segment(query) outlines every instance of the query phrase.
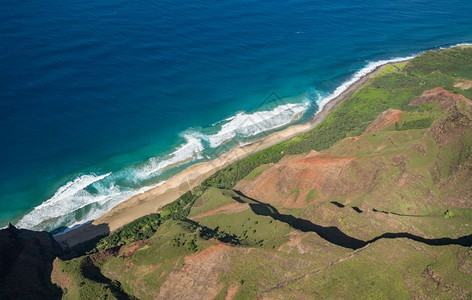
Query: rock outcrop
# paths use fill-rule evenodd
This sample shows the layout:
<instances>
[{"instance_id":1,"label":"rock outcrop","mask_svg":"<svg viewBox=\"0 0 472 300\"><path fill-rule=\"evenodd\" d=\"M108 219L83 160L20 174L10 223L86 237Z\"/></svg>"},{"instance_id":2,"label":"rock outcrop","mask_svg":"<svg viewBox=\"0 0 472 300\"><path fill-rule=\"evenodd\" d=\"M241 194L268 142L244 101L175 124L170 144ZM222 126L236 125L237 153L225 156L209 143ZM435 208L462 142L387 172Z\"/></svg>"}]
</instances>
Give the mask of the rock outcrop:
<instances>
[{"instance_id":1,"label":"rock outcrop","mask_svg":"<svg viewBox=\"0 0 472 300\"><path fill-rule=\"evenodd\" d=\"M51 283L50 275L52 270L52 264L55 258L62 254L62 249L49 232L39 232L22 229L18 229L9 223L8 228L0 230L0 299L59 299L61 295L61 290Z\"/></svg>"}]
</instances>

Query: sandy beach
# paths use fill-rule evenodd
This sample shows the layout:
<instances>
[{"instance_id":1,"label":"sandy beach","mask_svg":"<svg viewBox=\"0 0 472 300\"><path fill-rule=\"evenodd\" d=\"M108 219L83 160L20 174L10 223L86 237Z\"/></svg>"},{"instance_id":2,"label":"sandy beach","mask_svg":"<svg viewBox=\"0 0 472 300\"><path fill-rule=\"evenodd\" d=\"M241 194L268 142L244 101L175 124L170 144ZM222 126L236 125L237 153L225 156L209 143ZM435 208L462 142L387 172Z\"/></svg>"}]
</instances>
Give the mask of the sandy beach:
<instances>
[{"instance_id":1,"label":"sandy beach","mask_svg":"<svg viewBox=\"0 0 472 300\"><path fill-rule=\"evenodd\" d=\"M339 104L346 99L369 80L372 76L376 74L386 65L391 63L387 63L377 67L369 73L360 78L352 84L344 91L323 106L322 110L316 113L310 121L304 124L291 126L287 128L268 135L250 144L234 148L227 153L214 160L193 165L184 170L157 187L135 196L121 203L99 218L90 223L56 236L55 239L65 248L73 246L91 239L114 231L140 217L160 211L164 205L171 203L183 194L191 190L214 173L238 161L251 154L310 130L322 122L331 111ZM404 62L406 61L396 61L395 63Z\"/></svg>"}]
</instances>

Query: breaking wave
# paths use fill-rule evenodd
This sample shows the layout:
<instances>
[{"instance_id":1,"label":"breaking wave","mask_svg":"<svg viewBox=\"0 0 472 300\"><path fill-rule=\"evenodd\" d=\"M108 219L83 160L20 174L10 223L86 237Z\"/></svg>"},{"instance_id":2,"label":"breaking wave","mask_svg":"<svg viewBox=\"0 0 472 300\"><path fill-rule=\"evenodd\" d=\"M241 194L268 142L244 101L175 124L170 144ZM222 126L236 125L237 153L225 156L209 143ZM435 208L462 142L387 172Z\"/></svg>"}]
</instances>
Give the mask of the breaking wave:
<instances>
[{"instance_id":1,"label":"breaking wave","mask_svg":"<svg viewBox=\"0 0 472 300\"><path fill-rule=\"evenodd\" d=\"M90 195L85 189L89 186L109 176L112 173L108 173L100 176L94 175L86 175L80 176L60 187L52 197L38 206L32 211L23 217L16 225L22 228L37 229L37 226L45 220L52 219L58 219L65 216L71 212L87 205L91 203L93 197L88 196Z\"/></svg>"},{"instance_id":2,"label":"breaking wave","mask_svg":"<svg viewBox=\"0 0 472 300\"><path fill-rule=\"evenodd\" d=\"M319 104L319 111L321 111L326 104L344 92L350 87L363 77L367 75L379 67L386 64L399 62L411 59L417 55L412 56L404 57L387 60L382 60L374 62L370 62L363 68L355 73L352 77L337 88L331 93L322 99Z\"/></svg>"},{"instance_id":3,"label":"breaking wave","mask_svg":"<svg viewBox=\"0 0 472 300\"><path fill-rule=\"evenodd\" d=\"M177 167L209 157L206 153L236 138L242 138L238 144L244 144L244 139L285 126L301 118L311 104L316 104L319 112L330 101L338 96L362 78L380 66L389 63L394 63L414 58L415 56L370 62L327 96L323 97L316 90L312 97L307 96L302 103L287 103L281 104L272 109L266 109L250 113L244 112L239 112L202 130L187 130L183 135L185 142L176 147L170 154L153 157L141 165L135 166L116 172L99 175L93 174L79 176L60 187L51 198L36 207L17 222L17 227L38 230L51 230L61 227L71 227L97 218L111 209L118 204L136 195L144 192L161 184L166 181L161 181L152 185L146 185L155 181L166 170Z\"/></svg>"},{"instance_id":4,"label":"breaking wave","mask_svg":"<svg viewBox=\"0 0 472 300\"><path fill-rule=\"evenodd\" d=\"M153 185L145 185L166 170L203 159L203 151L213 149L236 137L250 137L288 124L298 119L308 107L309 102L277 105L274 109L259 111L252 113L241 112L212 125L208 130L217 132L213 134L204 134L199 131L188 131L183 134L185 142L178 146L170 154L153 157L143 164L127 168L116 172L99 175L93 174L81 175L66 183L57 190L52 197L36 207L17 222L17 227L38 230L52 230L62 227L72 227L95 219L107 212L120 203L138 194L142 193L163 183L163 181ZM204 142L209 143L209 149L205 149Z\"/></svg>"},{"instance_id":5,"label":"breaking wave","mask_svg":"<svg viewBox=\"0 0 472 300\"><path fill-rule=\"evenodd\" d=\"M213 149L232 139L238 136L243 137L248 137L257 135L263 132L269 131L288 124L300 118L302 114L308 108L309 102L304 102L302 103L292 103L280 105L272 110L259 111L250 114L243 112L238 114L233 117L226 119L227 122L223 124L218 132L214 134L204 136L204 137Z\"/></svg>"},{"instance_id":6,"label":"breaking wave","mask_svg":"<svg viewBox=\"0 0 472 300\"><path fill-rule=\"evenodd\" d=\"M196 137L189 134L185 134L184 137L187 142L181 145L173 152L168 156L164 158L158 157L154 157L149 159L147 163L136 172L137 178L142 179L146 179L151 176L159 174L162 171L171 167L180 165L187 162L202 158L202 151L205 150L201 140Z\"/></svg>"}]
</instances>

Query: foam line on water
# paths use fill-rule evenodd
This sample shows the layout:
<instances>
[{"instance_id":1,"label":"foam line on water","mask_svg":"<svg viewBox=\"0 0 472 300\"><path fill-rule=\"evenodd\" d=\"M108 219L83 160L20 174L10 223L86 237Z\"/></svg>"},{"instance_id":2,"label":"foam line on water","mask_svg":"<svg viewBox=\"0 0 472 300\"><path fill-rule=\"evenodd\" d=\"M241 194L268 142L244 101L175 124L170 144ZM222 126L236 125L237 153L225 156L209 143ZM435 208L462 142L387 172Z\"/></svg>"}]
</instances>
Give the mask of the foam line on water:
<instances>
[{"instance_id":1,"label":"foam line on water","mask_svg":"<svg viewBox=\"0 0 472 300\"><path fill-rule=\"evenodd\" d=\"M377 68L383 65L412 59L421 54L425 52L423 51L413 55L405 57L399 57L386 60L382 60L373 62L368 62L366 66L360 70L355 73L351 78L342 84L326 97L322 98L319 104L319 112L329 102L340 95L356 82L373 71ZM441 47L437 49L446 49L453 48L459 46L471 46L472 43L461 43L453 45Z\"/></svg>"},{"instance_id":2,"label":"foam line on water","mask_svg":"<svg viewBox=\"0 0 472 300\"><path fill-rule=\"evenodd\" d=\"M21 228L34 229L41 230L46 228L53 229L62 226L73 226L96 218L110 210L115 206L123 201L157 186L163 182L149 186L139 187L139 182L143 180L148 179L166 168L177 165L200 158L204 148L201 140L189 134L185 134L186 143L182 144L173 152L167 156L151 158L143 167L133 167L128 170L119 171L112 175L108 173L101 175L92 174L79 176L60 187L52 197L36 207L30 212L21 218L16 225ZM130 179L138 186L134 189L124 188L116 185L115 181ZM94 206L92 210L86 213L81 215L81 218L76 218L78 211L90 206ZM86 189L93 185L93 192Z\"/></svg>"},{"instance_id":3,"label":"foam line on water","mask_svg":"<svg viewBox=\"0 0 472 300\"><path fill-rule=\"evenodd\" d=\"M232 139L237 136L246 137L254 136L263 132L275 129L288 124L293 121L303 113L308 107L309 103L306 101L302 103L291 103L280 105L271 110L257 111L253 113L239 113L233 117L225 120L229 120L222 125L220 129L217 133L203 136L209 143L212 148L215 148Z\"/></svg>"},{"instance_id":4,"label":"foam line on water","mask_svg":"<svg viewBox=\"0 0 472 300\"><path fill-rule=\"evenodd\" d=\"M321 99L319 106L319 111L321 111L326 104L343 93L359 80L373 71L377 68L383 65L390 63L394 63L411 59L417 55L412 56L395 58L388 60L382 60L373 62L369 62L365 67L358 71L348 80L335 89L332 93Z\"/></svg>"},{"instance_id":5,"label":"foam line on water","mask_svg":"<svg viewBox=\"0 0 472 300\"><path fill-rule=\"evenodd\" d=\"M95 187L98 193L91 193L84 188L73 194L62 195L61 199L57 198L53 201L48 200L23 217L16 225L20 228L25 228L37 230L41 230L46 229L50 230L64 226L72 227L97 218L111 209L120 203L132 197L155 187L163 183L163 182L133 190L123 190L112 183L109 187L106 183L101 184L98 182ZM89 205L94 207L84 215L80 211ZM65 186L70 186L68 182ZM92 175L83 175L87 177ZM80 215L79 219L76 215Z\"/></svg>"},{"instance_id":6,"label":"foam line on water","mask_svg":"<svg viewBox=\"0 0 472 300\"><path fill-rule=\"evenodd\" d=\"M98 176L93 174L91 175L85 175L78 177L72 181L70 181L64 185L59 188L53 196L53 197L46 201L43 205L47 206L48 205L52 205L59 202L63 199L75 194L79 191L96 182L108 177L112 173L108 173L103 175Z\"/></svg>"},{"instance_id":7,"label":"foam line on water","mask_svg":"<svg viewBox=\"0 0 472 300\"><path fill-rule=\"evenodd\" d=\"M86 194L87 193L84 189L93 184L108 177L111 173L98 176L94 174L80 176L60 187L52 197L33 209L30 213L26 214L17 224L18 227L31 229L35 227L44 220L59 217L68 213L73 210L84 206L89 203Z\"/></svg>"},{"instance_id":8,"label":"foam line on water","mask_svg":"<svg viewBox=\"0 0 472 300\"><path fill-rule=\"evenodd\" d=\"M160 157L154 157L149 159L147 163L136 171L136 176L141 179L145 179L155 174L157 174L167 168L178 165L201 158L201 154L204 149L202 142L199 138L195 136L190 133L185 133L184 137L187 142L181 145L173 152L169 155L164 158Z\"/></svg>"},{"instance_id":9,"label":"foam line on water","mask_svg":"<svg viewBox=\"0 0 472 300\"><path fill-rule=\"evenodd\" d=\"M229 117L222 120L216 122L210 125L213 127L225 122L230 121L239 115L245 113L243 112L238 112L234 115Z\"/></svg>"},{"instance_id":10,"label":"foam line on water","mask_svg":"<svg viewBox=\"0 0 472 300\"><path fill-rule=\"evenodd\" d=\"M163 183L140 187L140 182L160 174L163 170L202 158L204 149L202 140L208 141L211 147L215 148L236 137L249 137L284 126L292 122L302 115L308 108L310 100L299 103L288 103L280 105L271 110L257 111L253 113L238 112L233 116L211 125L219 131L214 134L206 134L188 131L184 134L185 142L179 146L171 154L151 158L142 166L134 167L114 173L108 173L101 175L92 174L79 176L60 187L52 197L36 207L22 218L16 225L21 228L36 229L52 229L62 226L74 226L97 218L111 209L118 204L138 194L143 193ZM414 58L417 55L405 57L370 62L327 96L323 98L317 94L319 111L330 101L338 96L360 79L384 64L397 62ZM135 188L126 188L118 186L116 182L123 179L132 180L135 184ZM458 46L467 46L472 44L468 43L462 43L456 45L439 48L443 49ZM87 207L92 207L85 215L79 212ZM93 185L93 192L86 189ZM244 144L243 140L238 144Z\"/></svg>"},{"instance_id":11,"label":"foam line on water","mask_svg":"<svg viewBox=\"0 0 472 300\"><path fill-rule=\"evenodd\" d=\"M77 226L84 223L84 222L88 222L98 218L110 210L117 205L135 196L143 193L160 185L166 181L162 181L156 184L142 187L138 189L126 191L119 190L115 190L115 193L111 193L103 197L101 197L94 202L92 202L97 204L97 207L87 214L86 218L76 219L69 221L68 227L72 227ZM60 227L56 226L62 223L57 221L57 225L51 227Z\"/></svg>"},{"instance_id":12,"label":"foam line on water","mask_svg":"<svg viewBox=\"0 0 472 300\"><path fill-rule=\"evenodd\" d=\"M447 46L441 47L438 49L446 49L462 46L472 46L472 43L459 43L451 46Z\"/></svg>"}]
</instances>

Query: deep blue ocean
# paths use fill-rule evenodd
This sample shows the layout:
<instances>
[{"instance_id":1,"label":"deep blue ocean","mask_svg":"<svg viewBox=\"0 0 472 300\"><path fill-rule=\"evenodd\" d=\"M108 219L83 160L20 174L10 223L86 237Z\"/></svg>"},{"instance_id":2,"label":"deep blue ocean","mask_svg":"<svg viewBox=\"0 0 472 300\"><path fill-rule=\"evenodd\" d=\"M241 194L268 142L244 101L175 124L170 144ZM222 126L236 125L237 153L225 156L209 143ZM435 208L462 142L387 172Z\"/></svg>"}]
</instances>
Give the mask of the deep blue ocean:
<instances>
[{"instance_id":1,"label":"deep blue ocean","mask_svg":"<svg viewBox=\"0 0 472 300\"><path fill-rule=\"evenodd\" d=\"M418 54L426 50L472 42L472 3L468 1L303 1L193 1L107 0L87 1L71 0L61 1L1 0L0 21L0 228L10 221L26 228L51 230L60 226L71 226L95 218L115 205L152 185L156 185L186 166L220 155L233 146L296 122L303 122L315 112L319 103L370 63Z\"/></svg>"}]
</instances>

